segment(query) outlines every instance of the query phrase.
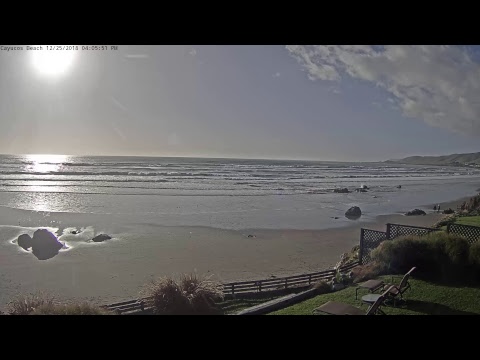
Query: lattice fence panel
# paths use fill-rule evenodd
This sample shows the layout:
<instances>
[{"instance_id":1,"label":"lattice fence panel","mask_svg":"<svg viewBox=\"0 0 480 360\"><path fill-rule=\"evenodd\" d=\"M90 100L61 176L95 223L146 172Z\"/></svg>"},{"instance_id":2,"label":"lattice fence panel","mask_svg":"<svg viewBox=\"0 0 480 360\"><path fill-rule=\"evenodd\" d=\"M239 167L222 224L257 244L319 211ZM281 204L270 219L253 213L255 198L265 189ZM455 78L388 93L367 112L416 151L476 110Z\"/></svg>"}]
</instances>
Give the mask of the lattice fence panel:
<instances>
[{"instance_id":1,"label":"lattice fence panel","mask_svg":"<svg viewBox=\"0 0 480 360\"><path fill-rule=\"evenodd\" d=\"M453 224L449 224L447 227L447 232L465 237L469 242L471 244L476 243L474 242L480 241L480 227L473 226L467 225Z\"/></svg>"},{"instance_id":2,"label":"lattice fence panel","mask_svg":"<svg viewBox=\"0 0 480 360\"><path fill-rule=\"evenodd\" d=\"M384 232L361 228L360 251L360 258L361 264L367 264L372 261L370 255L371 251L377 247L381 242L387 239L386 233Z\"/></svg>"},{"instance_id":3,"label":"lattice fence panel","mask_svg":"<svg viewBox=\"0 0 480 360\"><path fill-rule=\"evenodd\" d=\"M438 231L440 229L437 229L422 227L411 226L395 224L387 224L387 238L391 240L401 236L406 236L410 235L419 236L423 236L428 234L434 231Z\"/></svg>"}]
</instances>

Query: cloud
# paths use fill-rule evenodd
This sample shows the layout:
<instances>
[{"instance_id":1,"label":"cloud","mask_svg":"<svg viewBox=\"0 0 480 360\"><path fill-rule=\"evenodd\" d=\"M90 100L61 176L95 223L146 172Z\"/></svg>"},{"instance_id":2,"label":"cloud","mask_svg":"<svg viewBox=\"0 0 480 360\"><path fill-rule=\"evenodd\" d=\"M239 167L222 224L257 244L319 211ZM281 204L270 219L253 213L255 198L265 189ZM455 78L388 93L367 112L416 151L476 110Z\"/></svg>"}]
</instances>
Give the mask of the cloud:
<instances>
[{"instance_id":1,"label":"cloud","mask_svg":"<svg viewBox=\"0 0 480 360\"><path fill-rule=\"evenodd\" d=\"M191 56L196 56L197 52L195 48L192 48L189 53Z\"/></svg>"},{"instance_id":2,"label":"cloud","mask_svg":"<svg viewBox=\"0 0 480 360\"><path fill-rule=\"evenodd\" d=\"M373 103L372 101L372 104L373 106L378 108L382 108L382 104L379 102L374 101Z\"/></svg>"},{"instance_id":3,"label":"cloud","mask_svg":"<svg viewBox=\"0 0 480 360\"><path fill-rule=\"evenodd\" d=\"M337 89L335 89L334 88L333 93L337 94L341 94L341 90Z\"/></svg>"},{"instance_id":4,"label":"cloud","mask_svg":"<svg viewBox=\"0 0 480 360\"><path fill-rule=\"evenodd\" d=\"M480 135L480 64L472 58L470 50L459 46L389 46L349 45L329 46L325 45L311 46L289 45L287 49L292 56L296 58L306 72L309 79L338 82L347 77L358 79L369 82L386 90L392 100L400 109L405 116L424 120L428 124L462 133Z\"/></svg>"},{"instance_id":5,"label":"cloud","mask_svg":"<svg viewBox=\"0 0 480 360\"><path fill-rule=\"evenodd\" d=\"M136 59L144 59L149 58L149 55L145 54L127 54L126 53L125 58Z\"/></svg>"},{"instance_id":6,"label":"cloud","mask_svg":"<svg viewBox=\"0 0 480 360\"><path fill-rule=\"evenodd\" d=\"M278 78L282 75L278 72L277 72L273 75L274 78Z\"/></svg>"}]
</instances>

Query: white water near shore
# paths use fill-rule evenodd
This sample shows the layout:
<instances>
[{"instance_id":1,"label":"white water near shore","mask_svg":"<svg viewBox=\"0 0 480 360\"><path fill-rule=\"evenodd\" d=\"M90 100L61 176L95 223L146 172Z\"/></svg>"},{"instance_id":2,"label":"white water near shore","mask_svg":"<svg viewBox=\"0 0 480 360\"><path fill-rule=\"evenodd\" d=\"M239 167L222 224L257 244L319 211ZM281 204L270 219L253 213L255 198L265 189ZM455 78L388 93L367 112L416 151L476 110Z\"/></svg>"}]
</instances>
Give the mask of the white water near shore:
<instances>
[{"instance_id":1,"label":"white water near shore","mask_svg":"<svg viewBox=\"0 0 480 360\"><path fill-rule=\"evenodd\" d=\"M414 218L395 215L385 218L377 215L405 212L424 204L442 203L475 194L480 184L480 176L470 169L425 167L403 167L379 164L305 163L218 159L171 160L148 158L62 158L54 161L12 157L0 164L0 308L16 294L40 290L56 293L60 297L93 300L103 303L137 296L141 286L153 277L194 271L214 274L221 281L258 279L325 269L337 262L340 255L358 243L360 226L382 228L387 221L418 225L431 225L440 215L434 214ZM14 240L22 233L31 233L41 227L50 227L68 247L52 259L41 261L15 244ZM367 184L371 189L366 193L334 194L331 189L342 186L352 189ZM361 207L363 215L357 222L344 218L344 211L355 204ZM98 233L109 233L114 239L99 244L87 242ZM173 175L161 168L176 168ZM78 235L71 234L72 230L82 230Z\"/></svg>"}]
</instances>

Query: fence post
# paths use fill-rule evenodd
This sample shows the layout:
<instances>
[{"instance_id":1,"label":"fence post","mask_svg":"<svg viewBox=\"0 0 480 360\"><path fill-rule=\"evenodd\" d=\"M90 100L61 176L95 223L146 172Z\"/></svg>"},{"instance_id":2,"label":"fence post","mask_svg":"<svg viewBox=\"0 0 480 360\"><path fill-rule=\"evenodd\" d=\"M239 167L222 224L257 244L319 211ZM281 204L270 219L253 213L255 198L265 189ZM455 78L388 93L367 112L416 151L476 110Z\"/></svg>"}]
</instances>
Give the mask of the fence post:
<instances>
[{"instance_id":1,"label":"fence post","mask_svg":"<svg viewBox=\"0 0 480 360\"><path fill-rule=\"evenodd\" d=\"M386 238L387 240L391 240L391 225L392 224L388 223L386 225Z\"/></svg>"},{"instance_id":2,"label":"fence post","mask_svg":"<svg viewBox=\"0 0 480 360\"><path fill-rule=\"evenodd\" d=\"M288 285L287 281L288 283L288 279L286 277L285 282L285 289L287 289Z\"/></svg>"},{"instance_id":3,"label":"fence post","mask_svg":"<svg viewBox=\"0 0 480 360\"><path fill-rule=\"evenodd\" d=\"M364 240L363 242L364 236L364 228L361 228L360 240L359 249L359 264L362 265L363 265L363 261L362 260L363 256L363 252Z\"/></svg>"},{"instance_id":4,"label":"fence post","mask_svg":"<svg viewBox=\"0 0 480 360\"><path fill-rule=\"evenodd\" d=\"M451 223L450 223L448 224L447 225L447 229L446 230L449 235L450 231Z\"/></svg>"},{"instance_id":5,"label":"fence post","mask_svg":"<svg viewBox=\"0 0 480 360\"><path fill-rule=\"evenodd\" d=\"M309 286L311 284L311 280L312 276L310 274L309 276Z\"/></svg>"},{"instance_id":6,"label":"fence post","mask_svg":"<svg viewBox=\"0 0 480 360\"><path fill-rule=\"evenodd\" d=\"M232 282L231 286L232 296L234 295L234 285Z\"/></svg>"}]
</instances>

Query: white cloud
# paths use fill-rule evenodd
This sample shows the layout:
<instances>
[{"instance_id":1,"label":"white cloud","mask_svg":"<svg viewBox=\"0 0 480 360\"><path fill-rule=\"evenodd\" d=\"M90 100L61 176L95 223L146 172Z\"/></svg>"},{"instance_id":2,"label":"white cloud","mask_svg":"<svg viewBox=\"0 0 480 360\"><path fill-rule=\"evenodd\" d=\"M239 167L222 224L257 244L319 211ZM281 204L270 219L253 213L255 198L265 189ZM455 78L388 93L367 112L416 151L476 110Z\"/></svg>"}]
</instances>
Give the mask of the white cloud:
<instances>
[{"instance_id":1,"label":"white cloud","mask_svg":"<svg viewBox=\"0 0 480 360\"><path fill-rule=\"evenodd\" d=\"M192 48L189 53L191 56L195 56L197 53L196 49L194 48Z\"/></svg>"},{"instance_id":2,"label":"white cloud","mask_svg":"<svg viewBox=\"0 0 480 360\"><path fill-rule=\"evenodd\" d=\"M277 72L272 76L275 78L277 78L281 76L282 75L278 72Z\"/></svg>"},{"instance_id":3,"label":"white cloud","mask_svg":"<svg viewBox=\"0 0 480 360\"><path fill-rule=\"evenodd\" d=\"M341 94L341 90L337 89L335 89L334 88L333 93L337 94Z\"/></svg>"},{"instance_id":4,"label":"white cloud","mask_svg":"<svg viewBox=\"0 0 480 360\"><path fill-rule=\"evenodd\" d=\"M340 81L344 77L350 77L366 81L383 88L390 94L392 100L387 100L398 105L405 116L424 120L431 125L445 128L459 132L480 135L480 64L472 59L467 49L457 46L392 46L346 45L332 46L326 45L308 46L288 45L287 49L298 61L307 72L310 80Z\"/></svg>"},{"instance_id":5,"label":"white cloud","mask_svg":"<svg viewBox=\"0 0 480 360\"><path fill-rule=\"evenodd\" d=\"M382 108L382 104L379 102L374 101L373 103L372 101L372 104L373 106L378 108Z\"/></svg>"}]
</instances>

